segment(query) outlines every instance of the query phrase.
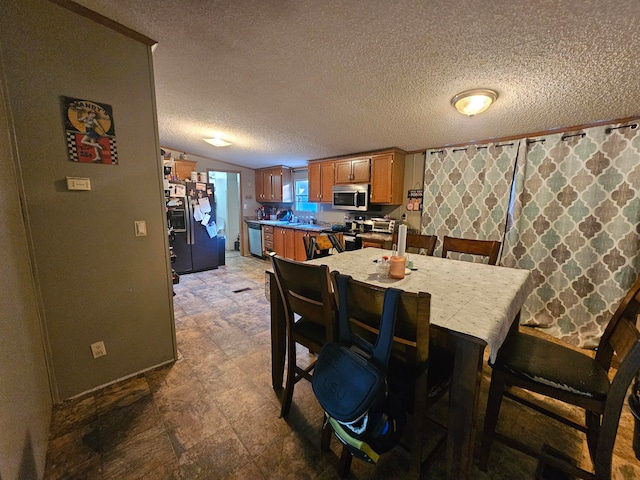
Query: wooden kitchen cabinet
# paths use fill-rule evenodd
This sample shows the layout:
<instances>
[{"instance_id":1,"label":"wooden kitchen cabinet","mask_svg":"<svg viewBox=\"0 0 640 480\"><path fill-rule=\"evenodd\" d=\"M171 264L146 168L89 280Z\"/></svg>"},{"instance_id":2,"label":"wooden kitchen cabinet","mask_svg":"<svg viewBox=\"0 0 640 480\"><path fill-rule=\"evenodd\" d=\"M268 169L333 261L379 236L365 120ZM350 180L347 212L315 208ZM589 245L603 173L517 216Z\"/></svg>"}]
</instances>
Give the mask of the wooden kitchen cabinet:
<instances>
[{"instance_id":1,"label":"wooden kitchen cabinet","mask_svg":"<svg viewBox=\"0 0 640 480\"><path fill-rule=\"evenodd\" d=\"M375 204L398 205L403 203L404 197L404 180L405 158L404 152L395 150L374 155L371 158L371 178L370 203Z\"/></svg>"},{"instance_id":2,"label":"wooden kitchen cabinet","mask_svg":"<svg viewBox=\"0 0 640 480\"><path fill-rule=\"evenodd\" d=\"M268 253L275 251L274 234L274 227L269 225L262 225L263 241L263 251Z\"/></svg>"},{"instance_id":3,"label":"wooden kitchen cabinet","mask_svg":"<svg viewBox=\"0 0 640 480\"><path fill-rule=\"evenodd\" d=\"M357 158L347 159L335 161L335 169L334 184L370 183L371 178L371 161L370 157L361 157Z\"/></svg>"},{"instance_id":4,"label":"wooden kitchen cabinet","mask_svg":"<svg viewBox=\"0 0 640 480\"><path fill-rule=\"evenodd\" d=\"M196 172L196 162L187 160L179 160L175 159L173 167L173 174L176 178L178 180L190 181L191 177L191 172Z\"/></svg>"},{"instance_id":5,"label":"wooden kitchen cabinet","mask_svg":"<svg viewBox=\"0 0 640 480\"><path fill-rule=\"evenodd\" d=\"M310 236L310 232L302 230L295 230L294 260L299 261L306 261L306 251L305 247L304 238Z\"/></svg>"},{"instance_id":6,"label":"wooden kitchen cabinet","mask_svg":"<svg viewBox=\"0 0 640 480\"><path fill-rule=\"evenodd\" d=\"M279 166L256 170L255 175L256 201L261 202L281 202L288 203L293 202L293 177L292 170L287 167Z\"/></svg>"},{"instance_id":7,"label":"wooden kitchen cabinet","mask_svg":"<svg viewBox=\"0 0 640 480\"><path fill-rule=\"evenodd\" d=\"M281 256L290 259L295 259L295 230L291 228L277 227L275 228L274 243L275 252Z\"/></svg>"},{"instance_id":8,"label":"wooden kitchen cabinet","mask_svg":"<svg viewBox=\"0 0 640 480\"><path fill-rule=\"evenodd\" d=\"M256 170L256 177L255 181L256 187L256 202L263 201L264 197L264 170ZM272 197L271 196L271 181L269 181L269 189L268 198Z\"/></svg>"},{"instance_id":9,"label":"wooden kitchen cabinet","mask_svg":"<svg viewBox=\"0 0 640 480\"><path fill-rule=\"evenodd\" d=\"M332 189L334 182L334 162L310 162L308 165L308 176L309 202L332 203Z\"/></svg>"}]
</instances>

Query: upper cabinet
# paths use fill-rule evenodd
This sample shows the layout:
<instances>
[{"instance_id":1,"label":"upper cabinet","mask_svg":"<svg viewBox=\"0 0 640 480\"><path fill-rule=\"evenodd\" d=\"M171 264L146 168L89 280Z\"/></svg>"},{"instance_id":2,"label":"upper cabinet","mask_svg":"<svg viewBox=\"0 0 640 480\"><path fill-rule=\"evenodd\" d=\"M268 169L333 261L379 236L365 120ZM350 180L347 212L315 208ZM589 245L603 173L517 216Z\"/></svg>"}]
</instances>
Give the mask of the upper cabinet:
<instances>
[{"instance_id":1,"label":"upper cabinet","mask_svg":"<svg viewBox=\"0 0 640 480\"><path fill-rule=\"evenodd\" d=\"M340 184L363 183L369 183L371 179L371 168L370 157L357 157L359 158L354 158L335 161L335 175L334 184Z\"/></svg>"},{"instance_id":2,"label":"upper cabinet","mask_svg":"<svg viewBox=\"0 0 640 480\"><path fill-rule=\"evenodd\" d=\"M404 188L405 152L395 147L364 154L361 153L350 157L347 156L330 160L318 160L308 162L309 202L317 202L332 203L332 185L347 184L370 184L370 204L385 205L399 205L403 203Z\"/></svg>"},{"instance_id":3,"label":"upper cabinet","mask_svg":"<svg viewBox=\"0 0 640 480\"><path fill-rule=\"evenodd\" d=\"M196 162L187 160L181 160L175 159L173 169L173 174L177 180L184 180L189 181L191 178L191 172L196 172Z\"/></svg>"},{"instance_id":4,"label":"upper cabinet","mask_svg":"<svg viewBox=\"0 0 640 480\"><path fill-rule=\"evenodd\" d=\"M334 161L324 162L309 162L308 167L308 177L309 199L310 202L332 203L332 188L334 184Z\"/></svg>"},{"instance_id":5,"label":"upper cabinet","mask_svg":"<svg viewBox=\"0 0 640 480\"><path fill-rule=\"evenodd\" d=\"M255 175L256 201L261 202L277 202L288 203L293 202L293 179L292 170L287 167L279 166L256 170Z\"/></svg>"},{"instance_id":6,"label":"upper cabinet","mask_svg":"<svg viewBox=\"0 0 640 480\"><path fill-rule=\"evenodd\" d=\"M382 152L371 156L371 178L370 203L375 204L380 204L397 205L403 203L404 185L405 153L397 150L386 152Z\"/></svg>"}]
</instances>

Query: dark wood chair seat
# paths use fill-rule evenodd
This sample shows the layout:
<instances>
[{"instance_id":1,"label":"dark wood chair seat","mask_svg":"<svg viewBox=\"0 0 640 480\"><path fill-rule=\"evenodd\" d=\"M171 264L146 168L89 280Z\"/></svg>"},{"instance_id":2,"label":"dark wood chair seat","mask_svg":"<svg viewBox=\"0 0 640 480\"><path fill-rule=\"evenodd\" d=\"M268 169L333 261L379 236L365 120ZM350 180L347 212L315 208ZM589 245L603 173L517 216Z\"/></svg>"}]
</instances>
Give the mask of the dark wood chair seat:
<instances>
[{"instance_id":1,"label":"dark wood chair seat","mask_svg":"<svg viewBox=\"0 0 640 480\"><path fill-rule=\"evenodd\" d=\"M532 335L520 334L501 346L500 354L493 367L502 370L506 370L511 377L525 381L532 381L550 385L552 389L563 390L569 395L575 395L600 401L606 399L610 386L607 373L595 359L580 352Z\"/></svg>"}]
</instances>

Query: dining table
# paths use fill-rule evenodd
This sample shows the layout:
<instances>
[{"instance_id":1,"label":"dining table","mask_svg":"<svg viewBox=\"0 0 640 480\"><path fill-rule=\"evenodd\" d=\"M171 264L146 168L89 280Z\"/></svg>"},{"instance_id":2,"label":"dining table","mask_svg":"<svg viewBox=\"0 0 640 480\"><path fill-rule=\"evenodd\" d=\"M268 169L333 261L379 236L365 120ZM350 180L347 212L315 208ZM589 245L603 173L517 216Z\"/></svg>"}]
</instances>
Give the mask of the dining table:
<instances>
[{"instance_id":1,"label":"dining table","mask_svg":"<svg viewBox=\"0 0 640 480\"><path fill-rule=\"evenodd\" d=\"M311 260L307 263L327 266L332 271L336 271L372 285L397 288L409 292L426 292L431 294L430 325L447 335L454 350L454 364L449 396L449 411L447 424L446 471L448 479L467 479L473 459L474 429L477 413L485 348L489 349L490 359L495 359L498 351L510 331L518 330L520 309L533 289L533 280L529 270L517 269L458 260L414 254L408 256L414 268L405 270L405 278L399 279L378 276L376 266L384 256L390 256L391 252L380 248L363 248ZM286 348L284 308L273 273L267 269L267 295L270 300L272 353L272 386L277 389L282 387Z\"/></svg>"}]
</instances>

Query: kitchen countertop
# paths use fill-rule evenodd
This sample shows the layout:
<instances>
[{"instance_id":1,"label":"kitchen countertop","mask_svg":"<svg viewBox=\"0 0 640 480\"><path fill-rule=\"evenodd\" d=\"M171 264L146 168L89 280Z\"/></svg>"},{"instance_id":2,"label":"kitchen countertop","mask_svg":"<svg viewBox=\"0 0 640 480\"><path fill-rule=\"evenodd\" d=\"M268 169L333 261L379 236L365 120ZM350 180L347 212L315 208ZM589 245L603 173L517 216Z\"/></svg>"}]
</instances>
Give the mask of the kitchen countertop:
<instances>
[{"instance_id":1,"label":"kitchen countertop","mask_svg":"<svg viewBox=\"0 0 640 480\"><path fill-rule=\"evenodd\" d=\"M307 224L305 223L295 223L286 221L268 220L259 220L245 219L246 222L257 223L263 225L275 226L295 229L316 231L320 232L325 230L330 229L330 225Z\"/></svg>"},{"instance_id":2,"label":"kitchen countertop","mask_svg":"<svg viewBox=\"0 0 640 480\"><path fill-rule=\"evenodd\" d=\"M390 233L376 232L365 232L363 233L359 233L359 237L366 240L391 241L392 239L392 234Z\"/></svg>"}]
</instances>

